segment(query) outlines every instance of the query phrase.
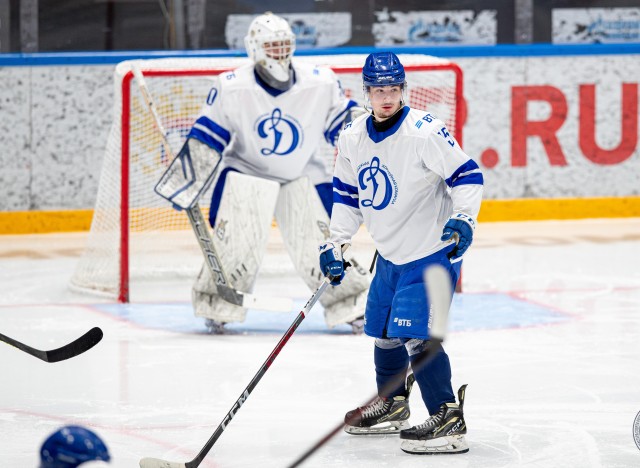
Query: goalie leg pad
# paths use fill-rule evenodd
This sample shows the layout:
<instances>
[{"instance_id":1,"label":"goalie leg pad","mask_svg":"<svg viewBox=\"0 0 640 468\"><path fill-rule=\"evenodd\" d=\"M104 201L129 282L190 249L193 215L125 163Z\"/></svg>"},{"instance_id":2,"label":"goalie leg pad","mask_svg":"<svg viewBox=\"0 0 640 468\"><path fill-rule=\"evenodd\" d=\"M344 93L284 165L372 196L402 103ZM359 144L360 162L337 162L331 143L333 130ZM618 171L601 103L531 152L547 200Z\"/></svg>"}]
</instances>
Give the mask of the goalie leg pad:
<instances>
[{"instance_id":1,"label":"goalie leg pad","mask_svg":"<svg viewBox=\"0 0 640 468\"><path fill-rule=\"evenodd\" d=\"M228 172L226 178L213 228L213 243L224 271L230 284L234 289L244 292L251 292L265 253L280 185L276 182L235 172ZM244 321L246 312L242 307L234 306L218 297L216 287L207 268L204 269L194 284L192 297L196 315L203 316L221 322Z\"/></svg>"},{"instance_id":2,"label":"goalie leg pad","mask_svg":"<svg viewBox=\"0 0 640 468\"><path fill-rule=\"evenodd\" d=\"M315 188L308 178L303 177L282 186L276 207L275 216L288 253L298 273L310 289L314 290L323 277L318 264L317 247L328 239L330 220ZM329 328L341 323L349 323L364 314L364 306L371 278L367 270L363 268L357 260L347 254L345 259L354 265L338 287L329 287L319 300L325 309L325 319Z\"/></svg>"},{"instance_id":3,"label":"goalie leg pad","mask_svg":"<svg viewBox=\"0 0 640 468\"><path fill-rule=\"evenodd\" d=\"M324 307L325 319L327 326L331 328L343 323L351 323L354 328L354 333L361 333L364 323L360 324L360 330L356 331L353 322L364 316L368 292L368 288L361 292L337 301Z\"/></svg>"}]
</instances>

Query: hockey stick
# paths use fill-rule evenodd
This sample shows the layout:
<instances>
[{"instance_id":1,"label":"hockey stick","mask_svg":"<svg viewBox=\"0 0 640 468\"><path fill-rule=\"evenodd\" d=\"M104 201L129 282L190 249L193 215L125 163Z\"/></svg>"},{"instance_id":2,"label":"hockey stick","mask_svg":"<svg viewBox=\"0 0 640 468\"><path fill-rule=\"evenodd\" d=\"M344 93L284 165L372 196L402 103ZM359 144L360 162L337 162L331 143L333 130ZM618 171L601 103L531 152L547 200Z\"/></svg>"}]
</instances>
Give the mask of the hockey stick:
<instances>
[{"instance_id":1,"label":"hockey stick","mask_svg":"<svg viewBox=\"0 0 640 468\"><path fill-rule=\"evenodd\" d=\"M102 330L98 327L94 327L79 338L70 343L59 348L47 351L38 350L0 333L0 340L21 350L45 362L52 363L69 359L79 355L90 349L100 342L103 336Z\"/></svg>"},{"instance_id":2,"label":"hockey stick","mask_svg":"<svg viewBox=\"0 0 640 468\"><path fill-rule=\"evenodd\" d=\"M216 284L218 294L226 301L242 307L282 312L292 312L293 302L290 298L267 297L258 297L248 293L241 292L233 288L228 276L224 270L219 256L216 251L209 231L197 201L192 207L185 209L191 225L204 256L206 264ZM136 65L132 64L132 72L148 109L152 115L155 126L162 138L162 143L167 156L173 161L174 156L167 138L167 134L162 124L142 72Z\"/></svg>"},{"instance_id":3,"label":"hockey stick","mask_svg":"<svg viewBox=\"0 0 640 468\"><path fill-rule=\"evenodd\" d=\"M140 468L194 468L198 467L236 414L274 361L300 324L329 285L329 280L325 278L321 285L316 290L309 299L294 321L282 337L266 360L259 369L245 389L222 420L213 434L193 460L186 463L176 462L172 462L154 458L145 458L141 459L139 464Z\"/></svg>"},{"instance_id":4,"label":"hockey stick","mask_svg":"<svg viewBox=\"0 0 640 468\"><path fill-rule=\"evenodd\" d=\"M369 273L373 273L378 256L378 250L376 249L373 257L371 265L369 271Z\"/></svg>"},{"instance_id":5,"label":"hockey stick","mask_svg":"<svg viewBox=\"0 0 640 468\"><path fill-rule=\"evenodd\" d=\"M411 365L414 373L426 365L440 352L442 343L446 335L450 305L452 294L449 275L441 265L433 265L425 271L424 276L429 298L432 305L431 314L429 320L429 340L427 350L417 359ZM337 425L294 461L286 468L294 468L299 466L319 449L323 446L347 425L351 425L349 420ZM405 383L405 375L394 379L382 388L380 394L387 394ZM378 392L361 406L368 406L378 398ZM354 414L354 419L358 416Z\"/></svg>"}]
</instances>

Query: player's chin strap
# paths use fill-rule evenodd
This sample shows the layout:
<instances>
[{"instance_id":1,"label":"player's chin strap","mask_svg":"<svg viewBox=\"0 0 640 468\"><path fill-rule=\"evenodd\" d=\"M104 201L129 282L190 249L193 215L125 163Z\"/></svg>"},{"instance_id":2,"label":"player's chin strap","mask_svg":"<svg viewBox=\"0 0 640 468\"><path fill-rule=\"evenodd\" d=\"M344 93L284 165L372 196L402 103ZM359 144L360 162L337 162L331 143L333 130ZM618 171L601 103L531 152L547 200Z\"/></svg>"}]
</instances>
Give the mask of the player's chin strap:
<instances>
[{"instance_id":1,"label":"player's chin strap","mask_svg":"<svg viewBox=\"0 0 640 468\"><path fill-rule=\"evenodd\" d=\"M294 302L289 298L259 297L236 290L233 286L223 268L220 258L215 249L212 238L197 201L198 197L210 184L213 179L213 174L217 168L219 160L219 154L217 159L211 168L211 163L205 173L209 175L202 183L192 200L186 200L184 206L177 202L179 194L184 194L187 190L178 193L173 189L167 189L172 195L171 200L175 207L185 210L202 251L205 258L205 262L217 287L217 291L221 298L232 304L247 308L254 308L271 311L291 312ZM164 129L141 70L133 63L132 71L145 102L153 118L156 128L162 137L162 143L167 155L171 158L172 162L159 183L166 187L170 186L169 180L173 174L194 178L187 181L187 188L193 186L196 175L206 169L197 167L199 161L213 160L211 157L198 157L194 163L193 158L189 158L189 164L196 166L189 171L185 171L183 159L180 155L174 157ZM156 192L164 196L156 186Z\"/></svg>"}]
</instances>

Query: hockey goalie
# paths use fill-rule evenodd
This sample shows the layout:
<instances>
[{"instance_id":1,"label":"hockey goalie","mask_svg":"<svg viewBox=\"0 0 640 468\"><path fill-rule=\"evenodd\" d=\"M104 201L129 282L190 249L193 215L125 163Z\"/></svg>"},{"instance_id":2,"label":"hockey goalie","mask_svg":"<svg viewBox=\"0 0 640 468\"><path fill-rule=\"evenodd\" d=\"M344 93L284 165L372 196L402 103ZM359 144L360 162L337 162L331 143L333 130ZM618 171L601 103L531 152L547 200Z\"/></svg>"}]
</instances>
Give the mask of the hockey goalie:
<instances>
[{"instance_id":1,"label":"hockey goalie","mask_svg":"<svg viewBox=\"0 0 640 468\"><path fill-rule=\"evenodd\" d=\"M193 208L204 191L213 183L209 222L213 232L212 239L215 262L211 262L205 251L205 263L193 286L192 297L195 314L204 318L211 332L222 332L225 323L245 321L247 305L228 296L229 290L247 294L252 292L264 255L274 215L295 270L312 290L323 277L317 266L317 246L326 240L332 207L332 169L317 150L323 140L333 145L356 103L346 98L332 70L292 61L296 38L284 18L268 13L254 19L245 38L246 49L252 63L218 76L181 150L156 187L156 192L181 209ZM348 259L356 266L340 288L331 287L320 300L325 310L325 320L329 327L349 322L356 334L362 331L364 307L371 276L353 259Z\"/></svg>"}]
</instances>

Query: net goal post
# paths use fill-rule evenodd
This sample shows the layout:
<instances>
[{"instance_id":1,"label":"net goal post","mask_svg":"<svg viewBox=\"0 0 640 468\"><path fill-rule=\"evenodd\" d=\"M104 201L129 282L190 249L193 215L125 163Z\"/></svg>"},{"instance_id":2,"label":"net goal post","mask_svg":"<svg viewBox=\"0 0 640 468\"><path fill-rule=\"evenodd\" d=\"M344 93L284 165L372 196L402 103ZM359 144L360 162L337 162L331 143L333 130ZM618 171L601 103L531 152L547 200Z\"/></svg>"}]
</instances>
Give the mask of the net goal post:
<instances>
[{"instance_id":1,"label":"net goal post","mask_svg":"<svg viewBox=\"0 0 640 468\"><path fill-rule=\"evenodd\" d=\"M215 76L249 62L248 58L169 58L119 62L114 71L114 96L113 119L103 159L92 223L85 248L70 282L72 289L98 294L124 302L129 302L131 291L137 282L170 277L195 277L202 263L202 258L185 214L171 208L168 203L152 190L170 161L149 111L135 81L132 71L133 64L142 71L174 154L178 153L190 129L206 100ZM444 59L418 54L400 54L400 59L406 69L409 106L426 110L442 119L462 146L463 104L462 71L456 64ZM293 60L330 67L334 70L347 96L362 106L364 102L361 73L366 54L357 55L297 56ZM335 149L324 143L319 150L329 167L334 163ZM210 191L201 197L200 205L206 217L211 196ZM269 265L264 264L262 271L269 271Z\"/></svg>"}]
</instances>

